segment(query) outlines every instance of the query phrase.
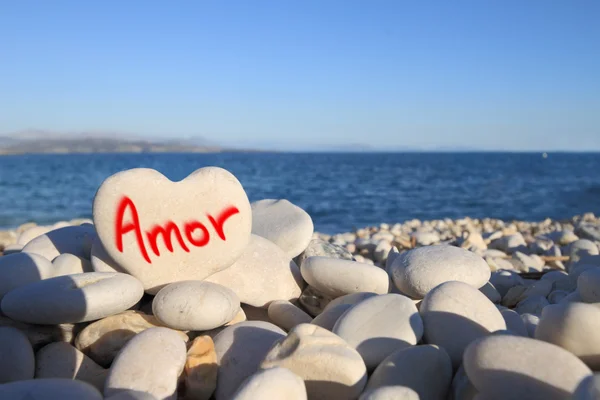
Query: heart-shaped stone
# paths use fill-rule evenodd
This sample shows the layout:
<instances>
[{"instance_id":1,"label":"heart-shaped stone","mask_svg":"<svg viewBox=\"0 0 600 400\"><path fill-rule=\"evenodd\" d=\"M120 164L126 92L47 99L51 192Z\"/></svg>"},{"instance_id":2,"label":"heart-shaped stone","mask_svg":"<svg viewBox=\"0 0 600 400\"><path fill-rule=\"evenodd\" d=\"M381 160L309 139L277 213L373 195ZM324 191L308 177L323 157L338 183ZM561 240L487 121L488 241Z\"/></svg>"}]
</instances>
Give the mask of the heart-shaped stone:
<instances>
[{"instance_id":1,"label":"heart-shaped stone","mask_svg":"<svg viewBox=\"0 0 600 400\"><path fill-rule=\"evenodd\" d=\"M120 172L107 178L97 191L93 206L93 217L98 236L107 253L123 270L139 279L148 293L155 294L166 284L184 280L201 280L232 265L241 254L249 242L252 223L251 209L247 195L237 178L226 170L216 167L205 167L197 170L180 182L172 182L154 169L138 168Z\"/></svg>"}]
</instances>

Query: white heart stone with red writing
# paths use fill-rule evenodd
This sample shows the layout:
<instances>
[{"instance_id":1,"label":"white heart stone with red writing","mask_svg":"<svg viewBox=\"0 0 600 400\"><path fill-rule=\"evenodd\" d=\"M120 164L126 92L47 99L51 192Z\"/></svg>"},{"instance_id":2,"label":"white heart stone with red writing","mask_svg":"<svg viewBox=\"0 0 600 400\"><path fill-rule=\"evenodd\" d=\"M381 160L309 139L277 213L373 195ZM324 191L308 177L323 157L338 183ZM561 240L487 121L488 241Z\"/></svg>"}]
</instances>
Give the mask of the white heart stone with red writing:
<instances>
[{"instance_id":1,"label":"white heart stone with red writing","mask_svg":"<svg viewBox=\"0 0 600 400\"><path fill-rule=\"evenodd\" d=\"M237 178L225 169L214 167L206 167L197 170L181 181L173 182L154 169L138 168L120 172L107 178L97 191L93 206L93 217L98 236L109 256L128 273L139 279L148 293L155 294L166 284L184 280L201 280L232 265L242 253L249 242L252 223L252 213L246 193Z\"/></svg>"}]
</instances>

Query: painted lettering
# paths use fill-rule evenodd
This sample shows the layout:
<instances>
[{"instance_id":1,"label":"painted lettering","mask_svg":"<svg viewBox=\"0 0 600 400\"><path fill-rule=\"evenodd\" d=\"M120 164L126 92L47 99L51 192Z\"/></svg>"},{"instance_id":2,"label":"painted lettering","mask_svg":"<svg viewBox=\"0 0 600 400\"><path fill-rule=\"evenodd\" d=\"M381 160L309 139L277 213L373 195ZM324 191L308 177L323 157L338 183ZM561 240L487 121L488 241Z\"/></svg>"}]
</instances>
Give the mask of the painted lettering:
<instances>
[{"instance_id":1,"label":"painted lettering","mask_svg":"<svg viewBox=\"0 0 600 400\"><path fill-rule=\"evenodd\" d=\"M196 220L187 221L183 226L183 234L175 223L169 220L163 224L155 224L150 230L145 232L150 248L156 256L161 256L158 246L158 238L161 236L167 250L172 253L175 251L173 244L173 236L181 248L186 252L190 252L190 249L184 240L184 236L191 245L198 247L202 247L207 245L210 241L210 234L208 228L203 224ZM141 227L140 220L135 204L129 197L123 196L117 206L117 210L115 222L115 238L117 250L123 254L123 235L134 232L138 248L144 259L150 264L152 263L147 251ZM215 231L221 240L226 240L223 226L228 219L241 211L236 206L228 206L217 215L216 218L209 214L206 214ZM128 209L131 216L131 221L125 221L125 214Z\"/></svg>"},{"instance_id":2,"label":"painted lettering","mask_svg":"<svg viewBox=\"0 0 600 400\"><path fill-rule=\"evenodd\" d=\"M123 235L131 231L135 231L136 238L141 254L148 263L152 263L144 245L137 210L132 200L125 195L118 204L115 226L116 246L119 251L123 253ZM125 212L129 207L133 221L124 225L123 222Z\"/></svg>"}]
</instances>

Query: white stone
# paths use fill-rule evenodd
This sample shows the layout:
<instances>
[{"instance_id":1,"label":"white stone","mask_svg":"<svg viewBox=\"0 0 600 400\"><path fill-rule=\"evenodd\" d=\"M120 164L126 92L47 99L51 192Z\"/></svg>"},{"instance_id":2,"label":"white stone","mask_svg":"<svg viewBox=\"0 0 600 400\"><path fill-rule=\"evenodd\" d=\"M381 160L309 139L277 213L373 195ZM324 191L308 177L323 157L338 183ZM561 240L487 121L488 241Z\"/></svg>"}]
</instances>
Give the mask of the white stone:
<instances>
[{"instance_id":1,"label":"white stone","mask_svg":"<svg viewBox=\"0 0 600 400\"><path fill-rule=\"evenodd\" d=\"M247 400L270 399L301 400L307 400L306 388L303 380L288 369L279 367L259 371L244 381L231 400Z\"/></svg>"},{"instance_id":2,"label":"white stone","mask_svg":"<svg viewBox=\"0 0 600 400\"><path fill-rule=\"evenodd\" d=\"M446 400L446 396L452 381L453 375L452 364L447 352L435 345L420 345L406 348L396 351L382 361L371 375L367 385L366 390L395 385L408 387L416 391L421 399Z\"/></svg>"},{"instance_id":3,"label":"white stone","mask_svg":"<svg viewBox=\"0 0 600 400\"><path fill-rule=\"evenodd\" d=\"M287 331L300 324L305 323L311 323L312 317L296 306L289 302L284 300L277 300L270 303L268 309L268 316L276 325Z\"/></svg>"},{"instance_id":4,"label":"white stone","mask_svg":"<svg viewBox=\"0 0 600 400\"><path fill-rule=\"evenodd\" d=\"M90 384L84 382L62 378L56 378L52 379L38 379L26 380L0 385L0 399L31 400L103 400L102 394Z\"/></svg>"},{"instance_id":5,"label":"white stone","mask_svg":"<svg viewBox=\"0 0 600 400\"><path fill-rule=\"evenodd\" d=\"M575 302L583 302L583 299L582 299L578 290L575 290L561 300L560 300L558 304L570 303Z\"/></svg>"},{"instance_id":6,"label":"white stone","mask_svg":"<svg viewBox=\"0 0 600 400\"><path fill-rule=\"evenodd\" d=\"M349 304L339 304L325 310L320 314L313 319L311 323L326 329L332 331L337 321L347 310L353 306Z\"/></svg>"},{"instance_id":7,"label":"white stone","mask_svg":"<svg viewBox=\"0 0 600 400\"><path fill-rule=\"evenodd\" d=\"M583 379L578 386L571 400L600 400L600 374L594 374L596 375L591 375Z\"/></svg>"},{"instance_id":8,"label":"white stone","mask_svg":"<svg viewBox=\"0 0 600 400\"><path fill-rule=\"evenodd\" d=\"M577 279L577 289L580 295L584 302L589 303L600 303L600 268L595 268L582 272Z\"/></svg>"},{"instance_id":9,"label":"white stone","mask_svg":"<svg viewBox=\"0 0 600 400\"><path fill-rule=\"evenodd\" d=\"M324 310L325 311L338 305L346 304L349 305L354 305L364 300L372 297L377 296L377 293L369 292L360 292L356 293L353 293L336 298L331 301L327 305Z\"/></svg>"},{"instance_id":10,"label":"white stone","mask_svg":"<svg viewBox=\"0 0 600 400\"><path fill-rule=\"evenodd\" d=\"M451 387L451 392L448 397L449 400L475 400L478 393L477 389L473 385L466 373L464 368L464 364L461 364L454 376Z\"/></svg>"},{"instance_id":11,"label":"white stone","mask_svg":"<svg viewBox=\"0 0 600 400\"><path fill-rule=\"evenodd\" d=\"M186 345L177 332L167 328L158 327L148 329L138 334L132 339L127 344L118 355L111 366L104 390L104 395L107 397L118 393L123 390L135 390L149 393L160 399L176 399L178 379L182 372L186 361Z\"/></svg>"},{"instance_id":12,"label":"white stone","mask_svg":"<svg viewBox=\"0 0 600 400\"><path fill-rule=\"evenodd\" d=\"M106 251L100 240L97 237L93 242L91 251L90 260L92 267L95 272L117 272L126 273L128 272L115 262Z\"/></svg>"},{"instance_id":13,"label":"white stone","mask_svg":"<svg viewBox=\"0 0 600 400\"><path fill-rule=\"evenodd\" d=\"M588 365L591 369L596 371L600 370L600 334L600 305L577 303L567 303L549 306L544 309L535 333L535 338L562 347L578 357Z\"/></svg>"},{"instance_id":14,"label":"white stone","mask_svg":"<svg viewBox=\"0 0 600 400\"><path fill-rule=\"evenodd\" d=\"M115 273L100 273L96 272L62 276L31 283L13 290L4 296L1 303L2 312L11 318L18 321L36 324L46 324L50 325L91 321L122 312L137 303L143 295L143 289L141 283L130 275Z\"/></svg>"},{"instance_id":15,"label":"white stone","mask_svg":"<svg viewBox=\"0 0 600 400\"><path fill-rule=\"evenodd\" d=\"M348 260L334 259L326 257L310 257L303 262L301 266L301 272L304 279L308 284L327 295L334 297L339 297L350 293L367 292L372 292L380 294L388 293L389 285L389 277L383 269L370 265Z\"/></svg>"},{"instance_id":16,"label":"white stone","mask_svg":"<svg viewBox=\"0 0 600 400\"><path fill-rule=\"evenodd\" d=\"M360 397L359 400L420 400L419 396L414 390L404 386L387 386L365 391Z\"/></svg>"},{"instance_id":17,"label":"white stone","mask_svg":"<svg viewBox=\"0 0 600 400\"><path fill-rule=\"evenodd\" d=\"M307 213L299 207L284 199L266 199L258 201L252 203L252 233L263 237L273 242L289 255L290 258L294 258L303 252L307 247L312 238L314 228L312 220L308 213Z\"/></svg>"},{"instance_id":18,"label":"white stone","mask_svg":"<svg viewBox=\"0 0 600 400\"><path fill-rule=\"evenodd\" d=\"M304 380L309 399L337 399L341 400L358 398L366 383L367 379L366 368L360 355L340 337L320 327L310 324L301 324L292 329L286 338L277 342L268 353L261 365L262 368L281 367L287 368Z\"/></svg>"},{"instance_id":19,"label":"white stone","mask_svg":"<svg viewBox=\"0 0 600 400\"><path fill-rule=\"evenodd\" d=\"M0 300L9 292L14 289L27 284L54 277L57 272L53 267L52 263L45 258L36 254L21 253L17 253L0 257Z\"/></svg>"},{"instance_id":20,"label":"white stone","mask_svg":"<svg viewBox=\"0 0 600 400\"><path fill-rule=\"evenodd\" d=\"M507 329L508 330L520 336L529 337L529 334L525 325L520 315L516 311L506 308L499 310L505 321Z\"/></svg>"},{"instance_id":21,"label":"white stone","mask_svg":"<svg viewBox=\"0 0 600 400\"><path fill-rule=\"evenodd\" d=\"M295 300L300 296L304 284L299 269L289 256L274 244L268 240L256 235L251 235L251 241L242 254L232 266L205 279L205 281L216 283L229 288L237 294L241 302L256 307L267 307L270 302L276 300Z\"/></svg>"},{"instance_id":22,"label":"white stone","mask_svg":"<svg viewBox=\"0 0 600 400\"><path fill-rule=\"evenodd\" d=\"M532 314L526 313L521 315L521 318L524 324L527 331L528 335L531 339L535 337L535 332L539 323L540 319L539 316Z\"/></svg>"},{"instance_id":23,"label":"white stone","mask_svg":"<svg viewBox=\"0 0 600 400\"><path fill-rule=\"evenodd\" d=\"M198 281L183 281L165 285L153 299L152 307L153 315L165 325L174 329L200 331L213 329L224 325L231 321L240 310L240 301L236 294L230 289L214 283Z\"/></svg>"},{"instance_id":24,"label":"white stone","mask_svg":"<svg viewBox=\"0 0 600 400\"><path fill-rule=\"evenodd\" d=\"M480 291L465 283L456 281L452 281L441 284L429 292L423 300L420 307L420 312L424 326L424 339L425 343L437 345L445 349L452 361L454 369L459 366L465 349L471 342L492 332L506 329L506 325L500 312L492 302L487 299Z\"/></svg>"},{"instance_id":25,"label":"white stone","mask_svg":"<svg viewBox=\"0 0 600 400\"><path fill-rule=\"evenodd\" d=\"M568 292L564 290L553 290L547 297L549 303L552 304L557 304L559 303L570 294Z\"/></svg>"},{"instance_id":26,"label":"white stone","mask_svg":"<svg viewBox=\"0 0 600 400\"><path fill-rule=\"evenodd\" d=\"M570 398L580 381L591 373L588 367L575 356L567 351L557 346L533 339L510 335L491 335L473 342L466 350L464 356L464 365L468 376L479 392L492 398L507 399L549 400Z\"/></svg>"},{"instance_id":27,"label":"white stone","mask_svg":"<svg viewBox=\"0 0 600 400\"><path fill-rule=\"evenodd\" d=\"M243 382L258 370L261 363L275 342L285 337L285 332L275 325L267 322L257 321L246 321L228 327L214 337L214 343L217 354L219 368L217 388L214 395L216 400L229 400Z\"/></svg>"},{"instance_id":28,"label":"white stone","mask_svg":"<svg viewBox=\"0 0 600 400\"><path fill-rule=\"evenodd\" d=\"M411 299L398 294L386 294L369 298L355 305L340 317L333 328L333 332L339 336L356 349L363 359L368 370L372 370L388 356L395 351L419 342L423 334L423 323L416 307Z\"/></svg>"},{"instance_id":29,"label":"white stone","mask_svg":"<svg viewBox=\"0 0 600 400\"><path fill-rule=\"evenodd\" d=\"M518 303L514 310L519 314L523 314L527 313L535 315L541 315L543 309L550 304L546 298L547 297L536 295L538 296L534 296L528 297Z\"/></svg>"},{"instance_id":30,"label":"white stone","mask_svg":"<svg viewBox=\"0 0 600 400\"><path fill-rule=\"evenodd\" d=\"M26 335L16 328L0 326L0 360L3 360L0 364L0 388L4 383L33 379L34 375L35 361L33 349Z\"/></svg>"},{"instance_id":31,"label":"white stone","mask_svg":"<svg viewBox=\"0 0 600 400\"><path fill-rule=\"evenodd\" d=\"M38 351L35 358L35 379L56 378L61 378L74 379L88 383L102 391L109 371L103 368L70 344L65 342L56 342L47 345Z\"/></svg>"},{"instance_id":32,"label":"white stone","mask_svg":"<svg viewBox=\"0 0 600 400\"><path fill-rule=\"evenodd\" d=\"M54 259L52 262L53 265L56 270L65 271L70 271L67 273L60 273L60 275L72 274L79 273L90 272L94 272L91 264L88 260L69 253L64 253Z\"/></svg>"},{"instance_id":33,"label":"white stone","mask_svg":"<svg viewBox=\"0 0 600 400\"><path fill-rule=\"evenodd\" d=\"M493 285L489 282L488 281L485 285L478 289L488 298L488 299L494 303L500 303L501 299L501 297L499 293Z\"/></svg>"},{"instance_id":34,"label":"white stone","mask_svg":"<svg viewBox=\"0 0 600 400\"><path fill-rule=\"evenodd\" d=\"M218 167L199 168L182 181L173 182L153 169L139 168L123 171L111 176L104 181L96 193L93 206L94 222L100 239L109 256L120 266L141 281L149 294L156 294L165 284L185 280L201 280L232 265L242 253L249 242L252 223L252 215L247 196L239 181L230 172ZM119 218L119 209L125 212ZM122 227L120 235L117 227Z\"/></svg>"},{"instance_id":35,"label":"white stone","mask_svg":"<svg viewBox=\"0 0 600 400\"><path fill-rule=\"evenodd\" d=\"M79 226L68 226L50 231L33 239L23 247L22 252L38 254L51 261L61 254L67 253L75 255L89 260L92 242L96 236L94 226L89 224L84 224Z\"/></svg>"},{"instance_id":36,"label":"white stone","mask_svg":"<svg viewBox=\"0 0 600 400\"><path fill-rule=\"evenodd\" d=\"M392 278L395 285L401 292L413 298L419 299L424 297L430 290L442 283L449 281L459 281L469 284L477 289L483 286L490 279L490 268L483 258L469 251L454 246L440 245L423 247L405 252L398 256L391 267Z\"/></svg>"},{"instance_id":37,"label":"white stone","mask_svg":"<svg viewBox=\"0 0 600 400\"><path fill-rule=\"evenodd\" d=\"M136 391L132 390L125 390L119 392L116 394L104 398L104 400L159 400L154 396L145 392Z\"/></svg>"}]
</instances>

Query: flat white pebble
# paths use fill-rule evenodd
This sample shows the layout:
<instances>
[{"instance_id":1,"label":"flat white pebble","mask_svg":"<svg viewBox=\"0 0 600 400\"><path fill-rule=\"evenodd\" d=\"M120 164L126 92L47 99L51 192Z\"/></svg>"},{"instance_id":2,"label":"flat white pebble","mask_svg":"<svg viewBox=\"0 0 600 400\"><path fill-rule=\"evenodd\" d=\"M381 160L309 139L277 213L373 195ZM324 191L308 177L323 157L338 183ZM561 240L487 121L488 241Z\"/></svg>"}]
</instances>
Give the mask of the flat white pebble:
<instances>
[{"instance_id":1,"label":"flat white pebble","mask_svg":"<svg viewBox=\"0 0 600 400\"><path fill-rule=\"evenodd\" d=\"M102 394L90 384L84 382L60 378L54 378L50 379L38 379L26 380L0 385L0 399L47 400L103 400Z\"/></svg>"},{"instance_id":2,"label":"flat white pebble","mask_svg":"<svg viewBox=\"0 0 600 400\"><path fill-rule=\"evenodd\" d=\"M433 345L419 345L399 350L391 354L381 362L370 376L366 390L391 386L402 386L411 388L418 394L420 399L445 400L451 384L453 376L452 364L449 356L443 349Z\"/></svg>"},{"instance_id":3,"label":"flat white pebble","mask_svg":"<svg viewBox=\"0 0 600 400\"><path fill-rule=\"evenodd\" d=\"M167 328L158 327L148 329L138 334L132 339L127 344L116 357L111 367L104 390L104 395L108 397L124 390L135 390L150 393L158 399L176 399L178 379L183 370L186 359L186 346L179 333Z\"/></svg>"},{"instance_id":4,"label":"flat white pebble","mask_svg":"<svg viewBox=\"0 0 600 400\"><path fill-rule=\"evenodd\" d=\"M214 283L199 281L182 281L169 284L162 288L153 299L152 305L153 315L165 325L174 329L200 331L213 329L224 325L231 321L240 310L240 301L237 295L230 289Z\"/></svg>"},{"instance_id":5,"label":"flat white pebble","mask_svg":"<svg viewBox=\"0 0 600 400\"><path fill-rule=\"evenodd\" d=\"M252 233L263 237L273 242L289 255L290 259L299 255L306 249L312 238L314 228L312 220L309 214L299 207L284 199L266 199L251 203L252 213Z\"/></svg>"},{"instance_id":6,"label":"flat white pebble","mask_svg":"<svg viewBox=\"0 0 600 400\"><path fill-rule=\"evenodd\" d=\"M62 276L31 283L17 288L5 295L1 303L2 312L11 318L18 321L36 324L56 324L92 321L124 311L138 302L143 297L143 288L141 282L129 275L118 273L99 273L95 272Z\"/></svg>"},{"instance_id":7,"label":"flat white pebble","mask_svg":"<svg viewBox=\"0 0 600 400\"><path fill-rule=\"evenodd\" d=\"M438 345L446 350L452 361L454 369L458 367L461 363L464 350L471 342L492 332L506 329L505 321L496 306L483 294L479 290L468 284L457 281L452 281L441 284L429 292L423 300L419 309L424 325L424 339L425 343Z\"/></svg>"},{"instance_id":8,"label":"flat white pebble","mask_svg":"<svg viewBox=\"0 0 600 400\"><path fill-rule=\"evenodd\" d=\"M26 335L17 328L0 326L0 363L0 387L5 383L33 379L35 366L35 359L32 347Z\"/></svg>"},{"instance_id":9,"label":"flat white pebble","mask_svg":"<svg viewBox=\"0 0 600 400\"><path fill-rule=\"evenodd\" d=\"M354 305L348 304L339 304L325 310L320 314L313 319L311 323L326 329L332 331L337 321L347 310Z\"/></svg>"},{"instance_id":10,"label":"flat white pebble","mask_svg":"<svg viewBox=\"0 0 600 400\"><path fill-rule=\"evenodd\" d=\"M22 253L14 253L16 254L7 255L0 257L0 301L5 294L18 287L34 282L50 278L55 276L55 270L51 262L44 257L36 254Z\"/></svg>"},{"instance_id":11,"label":"flat white pebble","mask_svg":"<svg viewBox=\"0 0 600 400\"><path fill-rule=\"evenodd\" d=\"M527 331L528 335L531 339L535 337L535 332L540 321L540 320L539 316L527 313L521 315L521 318L524 324Z\"/></svg>"},{"instance_id":12,"label":"flat white pebble","mask_svg":"<svg viewBox=\"0 0 600 400\"><path fill-rule=\"evenodd\" d=\"M90 258L91 247L96 235L95 227L89 223L77 226L68 226L50 231L33 239L23 247L22 252L29 253L34 253L42 256L51 261L63 253L69 253L86 259Z\"/></svg>"},{"instance_id":13,"label":"flat white pebble","mask_svg":"<svg viewBox=\"0 0 600 400\"><path fill-rule=\"evenodd\" d=\"M529 334L525 325L520 315L516 311L506 308L500 310L500 312L505 321L507 329L512 332L520 336L529 337Z\"/></svg>"},{"instance_id":14,"label":"flat white pebble","mask_svg":"<svg viewBox=\"0 0 600 400\"><path fill-rule=\"evenodd\" d=\"M311 286L331 297L339 297L350 293L367 292L373 292L379 294L383 294L388 293L389 285L389 280L388 276L384 270L375 266L348 260L336 259L325 257L308 257L300 267L303 279Z\"/></svg>"},{"instance_id":15,"label":"flat white pebble","mask_svg":"<svg viewBox=\"0 0 600 400\"><path fill-rule=\"evenodd\" d=\"M309 323L312 321L312 317L296 306L287 301L281 300L270 302L268 309L269 318L278 326L287 331L302 323Z\"/></svg>"},{"instance_id":16,"label":"flat white pebble","mask_svg":"<svg viewBox=\"0 0 600 400\"><path fill-rule=\"evenodd\" d=\"M232 400L247 400L270 399L301 400L307 400L306 388L303 380L288 369L279 367L275 367L257 372L242 383L237 392L233 395Z\"/></svg>"},{"instance_id":17,"label":"flat white pebble","mask_svg":"<svg viewBox=\"0 0 600 400\"><path fill-rule=\"evenodd\" d=\"M55 276L88 272L94 272L90 261L72 254L64 253L55 258L52 262L54 269L61 271L66 271L61 273L55 275Z\"/></svg>"},{"instance_id":18,"label":"flat white pebble","mask_svg":"<svg viewBox=\"0 0 600 400\"><path fill-rule=\"evenodd\" d=\"M213 338L219 366L218 381L216 390L214 395L216 400L229 400L245 379L257 371L264 358L276 341L285 337L285 332L275 325L267 322L257 321L246 321L227 327Z\"/></svg>"},{"instance_id":19,"label":"flat white pebble","mask_svg":"<svg viewBox=\"0 0 600 400\"><path fill-rule=\"evenodd\" d=\"M501 399L515 399L542 400L565 399L570 398L581 380L591 374L591 370L580 360L576 356L557 346L534 339L508 335L489 335L470 344L464 354L464 364L466 372L469 378L481 394Z\"/></svg>"},{"instance_id":20,"label":"flat white pebble","mask_svg":"<svg viewBox=\"0 0 600 400\"><path fill-rule=\"evenodd\" d=\"M490 278L490 268L484 259L480 256L467 250L453 246L441 245L423 247L404 252L397 257L390 269L394 284L401 292L413 298L420 299L435 287L445 282L452 281L459 281L468 284L477 289L483 286Z\"/></svg>"},{"instance_id":21,"label":"flat white pebble","mask_svg":"<svg viewBox=\"0 0 600 400\"><path fill-rule=\"evenodd\" d=\"M423 322L413 301L405 296L397 294L386 294L369 298L360 302L344 313L337 321L332 331L356 349L363 359L368 369L373 369L378 365L388 356L397 350L417 343L423 335Z\"/></svg>"}]
</instances>

